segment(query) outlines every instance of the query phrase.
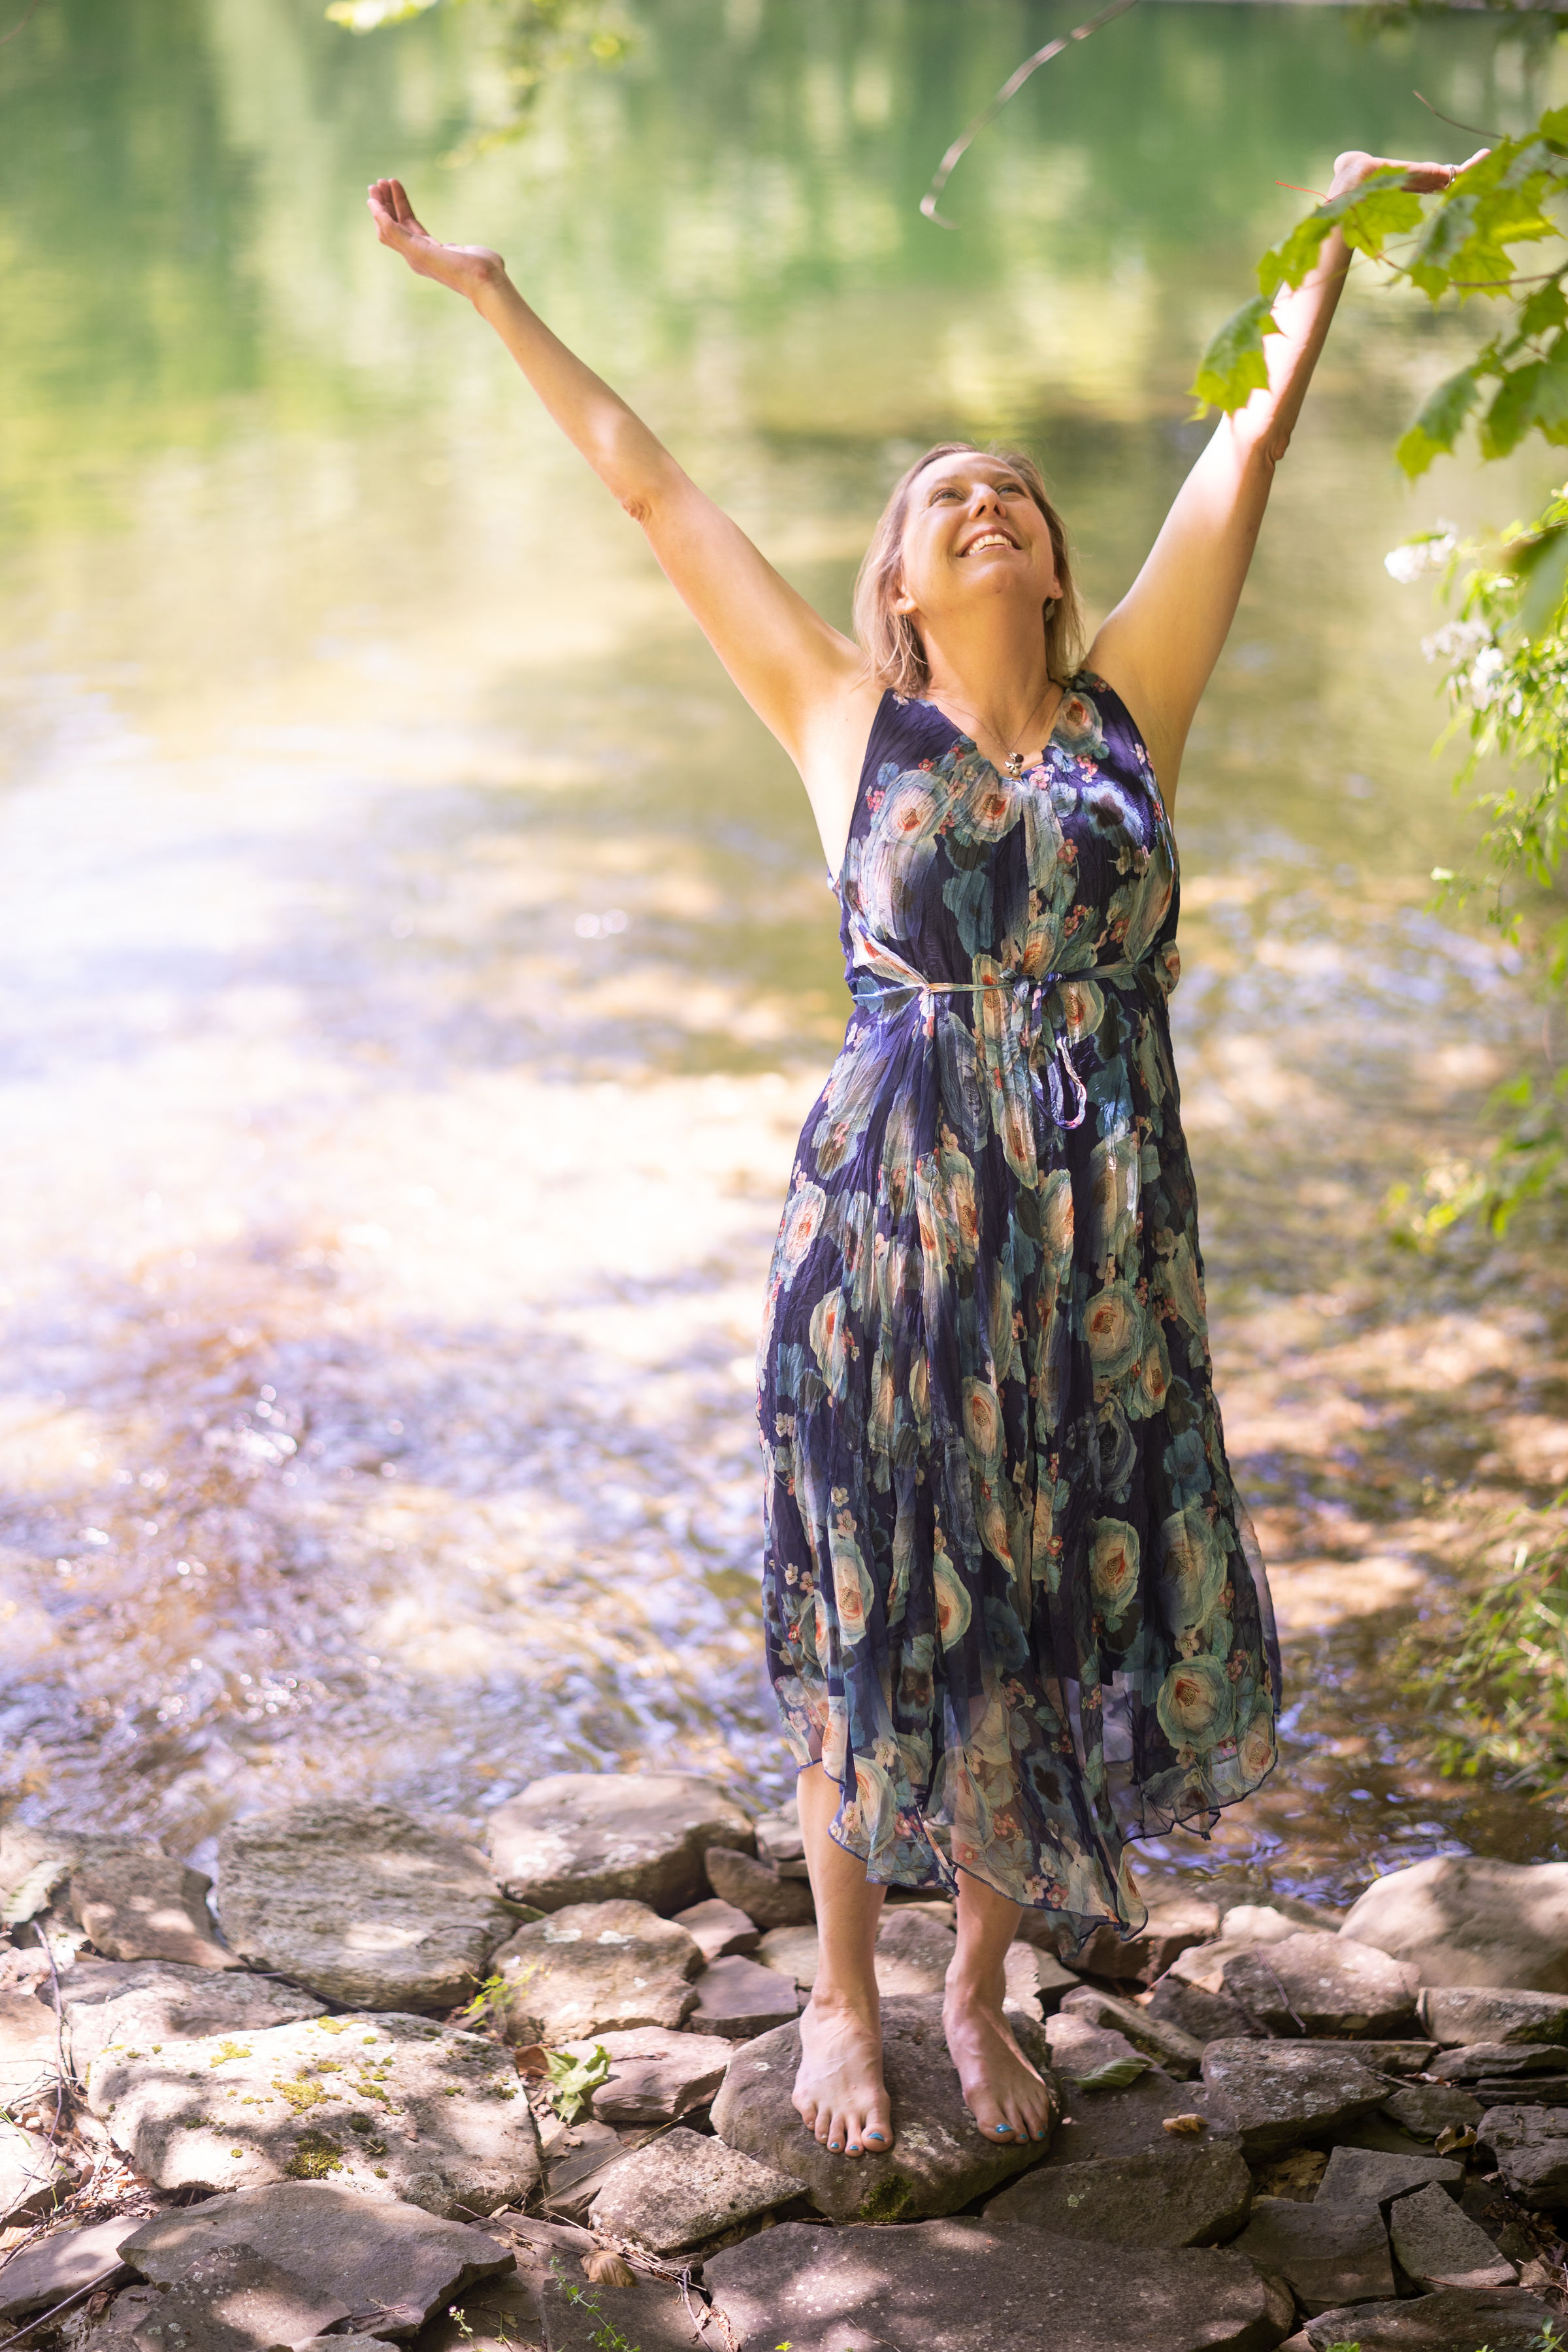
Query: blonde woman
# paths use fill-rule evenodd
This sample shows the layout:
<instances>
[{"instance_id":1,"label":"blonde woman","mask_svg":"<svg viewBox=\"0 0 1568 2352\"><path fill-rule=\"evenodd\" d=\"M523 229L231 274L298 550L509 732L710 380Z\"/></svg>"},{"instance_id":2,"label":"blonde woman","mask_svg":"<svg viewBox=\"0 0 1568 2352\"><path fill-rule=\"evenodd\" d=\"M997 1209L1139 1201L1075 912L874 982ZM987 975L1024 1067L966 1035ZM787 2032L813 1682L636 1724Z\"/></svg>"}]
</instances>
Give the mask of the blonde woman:
<instances>
[{"instance_id":1,"label":"blonde woman","mask_svg":"<svg viewBox=\"0 0 1568 2352\"><path fill-rule=\"evenodd\" d=\"M1081 658L1081 618L1067 534L1036 466L1024 456L949 441L927 452L896 484L859 576L852 641L816 614L634 415L529 309L494 252L431 239L395 180L369 192L378 235L416 270L468 298L506 344L551 415L634 519L740 689L800 771L839 898L851 1009L843 1049L804 1129L770 1276L760 1367L767 1652L796 1782L821 1942L795 2097L806 2129L850 2158L891 2147L873 1954L886 1887L940 1886L956 1895L957 1938L943 2005L948 2044L976 2128L994 2142L1030 2142L1049 2129L1048 2095L1004 2016L1005 1956L1026 1908L1079 1943L1103 1922L1129 1933L1142 1923L1126 1841L1180 1823L1204 1831L1274 1766L1279 1664L1263 1565L1227 1464L1210 1370L1194 1185L1171 1054L1166 1000L1177 979L1178 863L1170 823L1185 735L1234 614L1268 499L1339 298L1349 254L1336 233L1310 279L1277 304L1268 387L1215 429L1137 578ZM1378 166L1352 152L1337 161L1336 194ZM1420 165L1411 184L1446 185L1451 167Z\"/></svg>"}]
</instances>

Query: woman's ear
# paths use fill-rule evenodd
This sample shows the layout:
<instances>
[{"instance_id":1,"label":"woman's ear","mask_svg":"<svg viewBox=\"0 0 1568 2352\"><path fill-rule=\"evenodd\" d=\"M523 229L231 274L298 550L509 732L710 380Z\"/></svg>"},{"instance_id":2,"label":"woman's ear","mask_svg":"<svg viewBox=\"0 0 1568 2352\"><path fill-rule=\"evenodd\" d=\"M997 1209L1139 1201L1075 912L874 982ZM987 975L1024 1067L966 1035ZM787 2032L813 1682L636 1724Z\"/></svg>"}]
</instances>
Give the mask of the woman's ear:
<instances>
[{"instance_id":1,"label":"woman's ear","mask_svg":"<svg viewBox=\"0 0 1568 2352\"><path fill-rule=\"evenodd\" d=\"M915 612L918 608L915 601L909 593L906 587L900 583L899 589L891 600L891 610L897 613L908 614Z\"/></svg>"}]
</instances>

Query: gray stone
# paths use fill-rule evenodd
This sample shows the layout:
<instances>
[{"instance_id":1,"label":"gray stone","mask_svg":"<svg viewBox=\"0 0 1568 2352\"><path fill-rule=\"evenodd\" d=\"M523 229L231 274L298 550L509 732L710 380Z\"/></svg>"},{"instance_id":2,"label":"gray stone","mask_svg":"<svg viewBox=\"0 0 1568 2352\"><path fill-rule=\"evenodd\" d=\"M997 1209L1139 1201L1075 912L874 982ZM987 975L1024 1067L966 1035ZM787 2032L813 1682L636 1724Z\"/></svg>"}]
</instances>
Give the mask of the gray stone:
<instances>
[{"instance_id":1,"label":"gray stone","mask_svg":"<svg viewBox=\"0 0 1568 2352\"><path fill-rule=\"evenodd\" d=\"M334 2288L308 2281L241 2243L213 2248L192 2263L181 2279L150 2306L121 2318L118 2304L113 2316L128 2331L138 2352L184 2352L195 2345L203 2352L272 2352L318 2335L351 2314Z\"/></svg>"},{"instance_id":2,"label":"gray stone","mask_svg":"<svg viewBox=\"0 0 1568 2352\"><path fill-rule=\"evenodd\" d=\"M1010 1991L1020 1979L1027 1984L1042 2018L1058 2012L1068 1996L1092 1990L1081 1985L1077 1976L1063 1966L1050 1949L1016 1938L1006 1956L1007 1979Z\"/></svg>"},{"instance_id":3,"label":"gray stone","mask_svg":"<svg viewBox=\"0 0 1568 2352\"><path fill-rule=\"evenodd\" d=\"M932 2352L1268 2352L1290 2326L1289 2300L1230 2250L1119 2248L1110 2266L1102 2246L951 2217L905 2229L846 2228L830 2232L788 2222L711 2256L703 2274L742 2352L768 2352L783 2339L796 2352L886 2352L889 2346Z\"/></svg>"},{"instance_id":4,"label":"gray stone","mask_svg":"<svg viewBox=\"0 0 1568 2352\"><path fill-rule=\"evenodd\" d=\"M1443 2290L1430 2295L1383 2304L1342 2307L1310 2320L1305 2334L1312 2352L1328 2352L1328 2347L1353 2341L1362 2352L1538 2352L1542 2330L1556 2315L1540 2297L1517 2290Z\"/></svg>"},{"instance_id":5,"label":"gray stone","mask_svg":"<svg viewBox=\"0 0 1568 2352\"><path fill-rule=\"evenodd\" d=\"M51 2211L75 2179L75 2168L57 2153L52 2140L43 2132L27 2129L0 2116L0 2229L26 2218L33 2219Z\"/></svg>"},{"instance_id":6,"label":"gray stone","mask_svg":"<svg viewBox=\"0 0 1568 2352\"><path fill-rule=\"evenodd\" d=\"M687 2021L693 2033L723 2038L731 2042L748 2041L784 2023L800 2012L801 1998L793 1979L746 1956L734 1956L713 1963L695 1979L696 2002Z\"/></svg>"},{"instance_id":7,"label":"gray stone","mask_svg":"<svg viewBox=\"0 0 1568 2352\"><path fill-rule=\"evenodd\" d=\"M1251 2036L1262 2039L1262 2032L1238 2005L1222 1993L1211 1993L1168 1970L1152 1988L1144 2005L1146 2014L1158 2022L1172 2024L1203 2045L1216 2040Z\"/></svg>"},{"instance_id":8,"label":"gray stone","mask_svg":"<svg viewBox=\"0 0 1568 2352\"><path fill-rule=\"evenodd\" d=\"M790 2099L801 2053L798 2025L779 2028L737 2052L710 2112L714 2129L727 2143L800 2180L816 2209L837 2221L899 2221L955 2210L1039 2158L1044 2147L984 2142L965 2107L943 2036L939 1999L891 1999L883 2004L884 2069L892 2108L893 2148L850 2161L830 2153L805 2130ZM1042 2029L1026 2018L1012 2021L1019 2046L1042 2076L1048 2069L1048 2050Z\"/></svg>"},{"instance_id":9,"label":"gray stone","mask_svg":"<svg viewBox=\"0 0 1568 2352\"><path fill-rule=\"evenodd\" d=\"M759 1816L753 1823L758 1855L785 1875L806 1876L804 1836L801 1829L796 1801L793 1797L774 1811Z\"/></svg>"},{"instance_id":10,"label":"gray stone","mask_svg":"<svg viewBox=\"0 0 1568 2352\"><path fill-rule=\"evenodd\" d=\"M1045 2023L1052 2065L1062 2078L1068 2095L1085 2087L1119 2088L1124 2085L1103 2081L1095 2085L1093 2079L1110 2069L1120 2072L1133 2068L1127 2077L1129 2082L1152 2068L1153 2063L1120 2032L1092 2023L1081 2016L1062 2011Z\"/></svg>"},{"instance_id":11,"label":"gray stone","mask_svg":"<svg viewBox=\"0 0 1568 2352\"><path fill-rule=\"evenodd\" d=\"M210 1969L233 1969L242 1965L237 1956L217 1943L206 1901L212 1879L166 1856L122 1853L82 1860L73 1869L63 1896L67 1908L99 1954L110 1961L166 1960Z\"/></svg>"},{"instance_id":12,"label":"gray stone","mask_svg":"<svg viewBox=\"0 0 1568 2352\"><path fill-rule=\"evenodd\" d=\"M543 2201L547 2212L556 2221L584 2221L595 2196L613 2168L626 2152L627 2143L619 2133L595 2120L584 2120L570 2127L550 2146L546 2155L547 2191Z\"/></svg>"},{"instance_id":13,"label":"gray stone","mask_svg":"<svg viewBox=\"0 0 1568 2352\"><path fill-rule=\"evenodd\" d=\"M585 2267L596 2251L595 2240L584 2231L580 2249L529 2244L552 2225L524 2221L511 2234L521 2273L536 2293L549 2352L605 2352L608 2344L635 2348L635 2352L721 2352L723 2339L717 2329L705 2327L700 2336L678 2284L637 2272L630 2286L589 2280ZM429 2352L479 2352L479 2347L457 2342L429 2347ZM689 2295L689 2311L700 2321L706 2319L706 2305L695 2289ZM517 2337L499 2336L493 2352L514 2352ZM422 2337L418 2352L427 2352Z\"/></svg>"},{"instance_id":14,"label":"gray stone","mask_svg":"<svg viewBox=\"0 0 1568 2352\"><path fill-rule=\"evenodd\" d=\"M130 1855L150 1864L168 1860L153 1839L83 1833L57 1825L37 1827L12 1821L0 1827L0 1927L12 1927L44 1915L65 1888L74 1869L89 1860L105 1861Z\"/></svg>"},{"instance_id":15,"label":"gray stone","mask_svg":"<svg viewBox=\"0 0 1568 2352\"><path fill-rule=\"evenodd\" d=\"M1089 1987L1078 1987L1064 1996L1058 2013L1078 2017L1089 2023L1121 2033L1133 2047L1148 2056L1174 2079L1190 2079L1199 2072L1204 2044L1179 2027L1152 2017L1147 2009Z\"/></svg>"},{"instance_id":16,"label":"gray stone","mask_svg":"<svg viewBox=\"0 0 1568 2352\"><path fill-rule=\"evenodd\" d=\"M104 2050L88 2070L88 2102L144 2179L163 2189L244 2189L288 2180L327 2179L384 2197L400 2196L434 2212L488 2211L527 2195L540 2178L540 2157L531 2113L506 2053L487 2037L439 2029L416 2017L393 2014L321 2019L234 2037L165 2044L160 2053Z\"/></svg>"},{"instance_id":17,"label":"gray stone","mask_svg":"<svg viewBox=\"0 0 1568 2352\"><path fill-rule=\"evenodd\" d=\"M487 1958L513 1926L476 1851L388 1806L312 1801L232 1822L219 1840L219 1895L224 1931L233 1948L257 1968L279 1972L338 2003L364 2009L443 2011L462 2001L484 1976Z\"/></svg>"},{"instance_id":18,"label":"gray stone","mask_svg":"<svg viewBox=\"0 0 1568 2352\"><path fill-rule=\"evenodd\" d=\"M1444 1856L1425 1861L1375 1880L1351 1909L1343 1933L1415 1964L1425 1987L1502 1987L1568 1994L1568 1863L1514 1864L1476 1856Z\"/></svg>"},{"instance_id":19,"label":"gray stone","mask_svg":"<svg viewBox=\"0 0 1568 2352\"><path fill-rule=\"evenodd\" d=\"M1046 2161L1052 2165L1096 2161L1168 2147L1173 2138L1226 2143L1239 2150L1240 2145L1227 2100L1200 2083L1175 2084L1152 2066L1129 2085L1119 2089L1086 2090L1075 2084L1063 2085L1064 2114L1055 2132ZM1165 2126L1180 2118L1195 2120L1196 2129L1188 2122L1174 2131Z\"/></svg>"},{"instance_id":20,"label":"gray stone","mask_svg":"<svg viewBox=\"0 0 1568 2352\"><path fill-rule=\"evenodd\" d=\"M1180 1953L1163 1974L1215 1996L1223 1992L1225 1964L1243 1951L1282 1941L1300 1932L1300 1927L1283 1910L1268 1905L1238 1905L1226 1911L1218 1940L1193 1946Z\"/></svg>"},{"instance_id":21,"label":"gray stone","mask_svg":"<svg viewBox=\"0 0 1568 2352\"><path fill-rule=\"evenodd\" d=\"M625 2238L663 2255L692 2248L762 2214L795 2201L803 2195L800 2181L723 2143L678 2126L647 2147L626 2155L613 2167L590 2207L589 2221L595 2231Z\"/></svg>"},{"instance_id":22,"label":"gray stone","mask_svg":"<svg viewBox=\"0 0 1568 2352\"><path fill-rule=\"evenodd\" d=\"M1430 2186L1394 2201L1388 2220L1393 2251L1405 2274L1424 2292L1442 2288L1496 2288L1516 2285L1519 2274L1515 2265L1501 2255L1493 2242L1439 2186Z\"/></svg>"},{"instance_id":23,"label":"gray stone","mask_svg":"<svg viewBox=\"0 0 1568 2352\"><path fill-rule=\"evenodd\" d=\"M708 2104L718 2089L733 2051L730 2041L716 2036L658 2028L642 2028L563 2044L569 2055L588 2058L601 2046L612 2061L609 2077L592 2095L595 2120L621 2129L669 2122Z\"/></svg>"},{"instance_id":24,"label":"gray stone","mask_svg":"<svg viewBox=\"0 0 1568 2352\"><path fill-rule=\"evenodd\" d=\"M0 2112L18 2117L37 2102L47 2097L52 2104L60 2078L58 2026L55 2011L30 1992L0 1990Z\"/></svg>"},{"instance_id":25,"label":"gray stone","mask_svg":"<svg viewBox=\"0 0 1568 2352\"><path fill-rule=\"evenodd\" d=\"M537 2280L522 2273L521 2263L518 2274L484 2281L465 2293L460 2303L428 2324L418 2337L418 2352L546 2352L546 2336ZM324 2338L316 2352L336 2352L342 2337ZM570 2262L571 2273L580 2286L585 2283L574 2257ZM592 2352L604 2352L603 2337ZM681 2352L694 2352L689 2340Z\"/></svg>"},{"instance_id":26,"label":"gray stone","mask_svg":"<svg viewBox=\"0 0 1568 2352\"><path fill-rule=\"evenodd\" d=\"M1064 1955L1068 1965L1081 1974L1150 1984L1165 1972L1183 1953L1218 1936L1221 1916L1216 1903L1198 1896L1178 1896L1167 1901L1150 1904L1146 1926L1135 1936L1123 1939L1113 1927L1103 1923L1078 1952Z\"/></svg>"},{"instance_id":27,"label":"gray stone","mask_svg":"<svg viewBox=\"0 0 1568 2352\"><path fill-rule=\"evenodd\" d=\"M808 1991L815 1980L818 1957L818 1937L815 1923L771 1928L761 1937L754 1958L759 1964L784 1976L802 1991Z\"/></svg>"},{"instance_id":28,"label":"gray stone","mask_svg":"<svg viewBox=\"0 0 1568 2352\"><path fill-rule=\"evenodd\" d=\"M752 1852L755 1841L749 1815L715 1784L697 1776L665 1773L564 1773L538 1780L489 1815L488 1842L496 1874L510 1897L545 1911L615 1899L642 1902L666 1916L699 1901L706 1892L702 1857L714 1845Z\"/></svg>"},{"instance_id":29,"label":"gray stone","mask_svg":"<svg viewBox=\"0 0 1568 2352\"><path fill-rule=\"evenodd\" d=\"M760 1931L745 1912L711 1895L674 1915L674 1923L685 1929L698 1944L706 1963L726 1957L754 1952L760 1938Z\"/></svg>"},{"instance_id":30,"label":"gray stone","mask_svg":"<svg viewBox=\"0 0 1568 2352\"><path fill-rule=\"evenodd\" d=\"M489 2235L386 2196L368 2196L321 2183L281 2183L162 2213L121 2241L121 2256L144 2280L171 2288L187 2278L195 2265L217 2252L244 2247L301 2280L310 2289L335 2293L362 2331L396 2338L411 2336L436 2311L445 2308L470 2284L512 2269L515 2256Z\"/></svg>"},{"instance_id":31,"label":"gray stone","mask_svg":"<svg viewBox=\"0 0 1568 2352\"><path fill-rule=\"evenodd\" d=\"M1253 2195L1252 2178L1235 2139L1167 2137L1164 2145L1119 2158L1039 2167L1021 2176L985 2207L984 2217L990 2222L1111 2244L1151 2248L1215 2244L1233 2238L1246 2221Z\"/></svg>"},{"instance_id":32,"label":"gray stone","mask_svg":"<svg viewBox=\"0 0 1568 2352\"><path fill-rule=\"evenodd\" d=\"M1533 2105L1568 2106L1568 2073L1549 2075L1531 2074L1522 2079L1513 2075L1484 2077L1468 2086L1484 2107L1508 2103L1515 2099L1527 2100Z\"/></svg>"},{"instance_id":33,"label":"gray stone","mask_svg":"<svg viewBox=\"0 0 1568 2352\"><path fill-rule=\"evenodd\" d=\"M1385 2100L1380 2112L1415 2139L1432 2141L1446 2128L1474 2129L1479 2123L1483 2111L1481 2104L1466 2091L1441 2084L1409 2084Z\"/></svg>"},{"instance_id":34,"label":"gray stone","mask_svg":"<svg viewBox=\"0 0 1568 2352\"><path fill-rule=\"evenodd\" d=\"M645 2026L678 2027L697 2003L690 1979L703 1965L700 1948L687 1932L638 1901L617 1899L566 1906L522 1927L494 1955L491 1969L504 1979L504 2031L513 2042L557 2045L567 2041Z\"/></svg>"},{"instance_id":35,"label":"gray stone","mask_svg":"<svg viewBox=\"0 0 1568 2352\"><path fill-rule=\"evenodd\" d=\"M1293 2146L1331 2137L1338 2128L1373 2111L1389 2093L1386 2081L1352 2058L1317 2044L1235 2040L1212 2042L1205 2050L1202 2070L1203 2082L1220 2092L1229 2103L1247 2156L1267 2155Z\"/></svg>"},{"instance_id":36,"label":"gray stone","mask_svg":"<svg viewBox=\"0 0 1568 2352\"><path fill-rule=\"evenodd\" d=\"M1449 2049L1434 2060L1427 2071L1436 2081L1463 2084L1492 2079L1522 2080L1528 2077L1556 2074L1563 2067L1563 2051L1560 2044L1515 2042L1510 2043L1475 2043Z\"/></svg>"},{"instance_id":37,"label":"gray stone","mask_svg":"<svg viewBox=\"0 0 1568 2352\"><path fill-rule=\"evenodd\" d=\"M82 2080L93 2057L111 2042L125 2051L154 2052L167 2042L246 2033L321 2015L325 2005L302 1989L237 1970L225 1972L158 1961L124 1964L80 1958L60 1976L61 2010L71 2071Z\"/></svg>"},{"instance_id":38,"label":"gray stone","mask_svg":"<svg viewBox=\"0 0 1568 2352\"><path fill-rule=\"evenodd\" d=\"M1551 1993L1486 1987L1426 1987L1419 1996L1418 2013L1423 2029L1439 2044L1450 2048L1473 2043L1568 2043L1568 1997Z\"/></svg>"},{"instance_id":39,"label":"gray stone","mask_svg":"<svg viewBox=\"0 0 1568 2352\"><path fill-rule=\"evenodd\" d=\"M1333 2204L1262 2198L1255 2200L1247 2225L1235 2242L1235 2251L1253 2262L1264 2274L1284 2280L1308 2315L1347 2305L1376 2301L1393 2294L1394 2281L1386 2231L1377 2203L1366 2200Z\"/></svg>"},{"instance_id":40,"label":"gray stone","mask_svg":"<svg viewBox=\"0 0 1568 2352\"><path fill-rule=\"evenodd\" d=\"M0 2320L16 2320L31 2312L50 2308L89 2284L110 2285L130 2275L119 2259L119 2244L141 2225L137 2219L121 2217L82 2228L57 2231L32 2245L21 2247L0 2265Z\"/></svg>"},{"instance_id":41,"label":"gray stone","mask_svg":"<svg viewBox=\"0 0 1568 2352\"><path fill-rule=\"evenodd\" d=\"M1376 2203L1386 2211L1392 2201L1433 2186L1453 2198L1458 2196L1465 2175L1462 2161L1431 2156L1394 2154L1341 2145L1331 2150L1328 2168L1316 2194L1318 2203Z\"/></svg>"},{"instance_id":42,"label":"gray stone","mask_svg":"<svg viewBox=\"0 0 1568 2352\"><path fill-rule=\"evenodd\" d=\"M1419 1980L1414 1969L1374 1948L1333 1934L1297 1931L1283 1938L1250 1947L1224 1961L1220 1988L1272 2035L1373 2037L1390 2036L1413 2024Z\"/></svg>"},{"instance_id":43,"label":"gray stone","mask_svg":"<svg viewBox=\"0 0 1568 2352\"><path fill-rule=\"evenodd\" d=\"M1478 2129L1478 2147L1493 2159L1506 2187L1529 2209L1552 2211L1568 2205L1568 2109L1502 2104L1487 2110Z\"/></svg>"},{"instance_id":44,"label":"gray stone","mask_svg":"<svg viewBox=\"0 0 1568 2352\"><path fill-rule=\"evenodd\" d=\"M885 1906L879 1927L874 1962L877 1983L882 1997L942 1995L947 1972L956 1950L956 1936L951 1929L919 1910L888 1909ZM1032 1978L1034 1972L1031 1954L1027 1964Z\"/></svg>"},{"instance_id":45,"label":"gray stone","mask_svg":"<svg viewBox=\"0 0 1568 2352\"><path fill-rule=\"evenodd\" d=\"M1423 2158L1431 2152L1428 2147L1397 2125L1381 2109L1341 2128L1335 2135L1336 2144L1409 2158Z\"/></svg>"},{"instance_id":46,"label":"gray stone","mask_svg":"<svg viewBox=\"0 0 1568 2352\"><path fill-rule=\"evenodd\" d=\"M720 1846L710 1847L702 1859L706 1880L713 1895L742 1910L760 1929L812 1924L816 1917L813 1895L808 1882L783 1874L772 1864L751 1855Z\"/></svg>"},{"instance_id":47,"label":"gray stone","mask_svg":"<svg viewBox=\"0 0 1568 2352\"><path fill-rule=\"evenodd\" d=\"M310 2338L291 2347L291 2352L392 2352L392 2339L356 2333L345 2335L341 2333ZM489 2352L489 2347L481 2346L477 2340L469 2347L469 2352Z\"/></svg>"},{"instance_id":48,"label":"gray stone","mask_svg":"<svg viewBox=\"0 0 1568 2352\"><path fill-rule=\"evenodd\" d=\"M1436 2044L1426 2040L1383 2040L1360 2037L1350 2039L1330 2037L1328 2046L1342 2050L1372 2070L1400 2078L1410 2078L1423 2074L1436 2053Z\"/></svg>"}]
</instances>

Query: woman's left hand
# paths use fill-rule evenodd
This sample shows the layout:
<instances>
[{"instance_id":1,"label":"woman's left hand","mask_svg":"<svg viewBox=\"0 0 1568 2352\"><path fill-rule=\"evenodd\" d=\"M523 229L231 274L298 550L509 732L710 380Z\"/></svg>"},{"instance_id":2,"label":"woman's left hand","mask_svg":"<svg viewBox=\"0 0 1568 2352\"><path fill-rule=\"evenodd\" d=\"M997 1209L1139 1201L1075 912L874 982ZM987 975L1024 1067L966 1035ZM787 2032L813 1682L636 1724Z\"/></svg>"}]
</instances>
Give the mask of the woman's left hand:
<instances>
[{"instance_id":1,"label":"woman's left hand","mask_svg":"<svg viewBox=\"0 0 1568 2352\"><path fill-rule=\"evenodd\" d=\"M1491 151L1482 148L1461 164L1413 161L1376 156L1362 151L1348 151L1336 157L1330 197L1342 195L1375 173L1394 169L1405 174L1404 186L1419 194L1445 192L1459 174Z\"/></svg>"}]
</instances>

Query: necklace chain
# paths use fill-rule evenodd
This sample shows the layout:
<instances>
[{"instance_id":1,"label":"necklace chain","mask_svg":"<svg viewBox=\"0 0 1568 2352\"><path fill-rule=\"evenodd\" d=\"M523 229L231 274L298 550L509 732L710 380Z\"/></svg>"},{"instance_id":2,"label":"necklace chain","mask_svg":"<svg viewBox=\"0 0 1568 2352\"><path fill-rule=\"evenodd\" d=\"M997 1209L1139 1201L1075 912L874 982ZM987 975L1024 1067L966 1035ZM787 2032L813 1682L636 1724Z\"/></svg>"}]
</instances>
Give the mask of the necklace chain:
<instances>
[{"instance_id":1,"label":"necklace chain","mask_svg":"<svg viewBox=\"0 0 1568 2352\"><path fill-rule=\"evenodd\" d=\"M1011 779L1016 779L1024 772L1025 752L1020 749L1006 751L1002 762L1002 772ZM1037 715L1053 689L1056 681L1048 681L1047 686L1019 732L1026 740ZM999 742L1003 740L996 730L989 730Z\"/></svg>"}]
</instances>

